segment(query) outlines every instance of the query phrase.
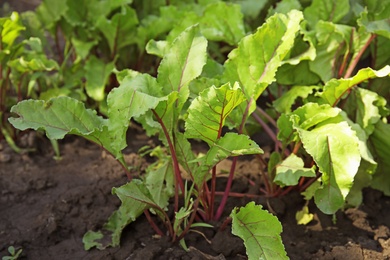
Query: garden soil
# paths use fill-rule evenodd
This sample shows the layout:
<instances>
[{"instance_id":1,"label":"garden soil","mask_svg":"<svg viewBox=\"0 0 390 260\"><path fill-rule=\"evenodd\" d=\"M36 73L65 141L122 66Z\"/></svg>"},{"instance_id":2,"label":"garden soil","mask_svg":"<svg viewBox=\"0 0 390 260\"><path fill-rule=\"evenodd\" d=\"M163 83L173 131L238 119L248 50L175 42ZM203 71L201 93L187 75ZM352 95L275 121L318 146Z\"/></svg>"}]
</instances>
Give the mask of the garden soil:
<instances>
[{"instance_id":1,"label":"garden soil","mask_svg":"<svg viewBox=\"0 0 390 260\"><path fill-rule=\"evenodd\" d=\"M119 200L111 193L111 189L127 182L126 176L121 167L114 159L95 145L78 138L68 138L60 143L61 159L56 161L49 142L44 138L31 132L24 137L25 145L38 146L38 151L22 155L14 153L3 141L0 145L0 256L7 256L7 248L12 245L23 250L21 259L41 260L64 259L141 259L246 259L245 248L241 239L231 235L230 224L226 228L221 230L220 226L234 206L242 206L253 200L275 214L283 224L282 237L289 259L390 259L390 198L377 191L369 189L364 190L364 203L358 208L351 208L336 214L335 218L320 213L313 204L309 204L310 212L314 214L314 220L307 225L296 225L295 213L305 205L305 201L296 191L280 198L264 198L259 190L260 184L259 163L249 157L239 162L237 176L231 191L239 193L247 193L260 196L253 198L231 198L226 214L220 223L211 223L216 227L189 233L186 239L189 251L184 251L179 245L170 243L169 238L156 236L145 218L141 217L127 227L123 234L120 247L110 248L102 251L95 249L88 251L83 249L82 237L87 230L98 230L120 204ZM133 166L135 176L144 170L151 158L142 158L136 153L141 146L154 144L138 129L131 129L129 141L129 146L125 151L126 161ZM217 181L223 184L226 180L226 176L221 174Z\"/></svg>"}]
</instances>

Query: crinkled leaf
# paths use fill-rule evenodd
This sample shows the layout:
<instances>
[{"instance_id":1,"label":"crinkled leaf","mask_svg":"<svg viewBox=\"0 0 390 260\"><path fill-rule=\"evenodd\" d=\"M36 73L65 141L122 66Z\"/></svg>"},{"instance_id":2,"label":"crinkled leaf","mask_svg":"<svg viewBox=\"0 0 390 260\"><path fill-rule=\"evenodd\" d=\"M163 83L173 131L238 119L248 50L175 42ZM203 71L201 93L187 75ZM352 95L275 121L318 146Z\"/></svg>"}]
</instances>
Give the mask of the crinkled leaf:
<instances>
[{"instance_id":1,"label":"crinkled leaf","mask_svg":"<svg viewBox=\"0 0 390 260\"><path fill-rule=\"evenodd\" d=\"M104 225L101 231L96 232L88 231L83 238L84 247L87 250L95 246L99 249L104 249L110 246L114 247L120 245L120 237L124 228L142 214L144 210L156 206L145 184L138 180L134 180L118 188L113 188L112 192L118 196L122 203L118 210L115 211Z\"/></svg>"},{"instance_id":2,"label":"crinkled leaf","mask_svg":"<svg viewBox=\"0 0 390 260\"><path fill-rule=\"evenodd\" d=\"M95 56L91 56L88 60L85 65L86 75L85 74L86 80L86 90L88 95L97 101L102 101L105 97L105 87L110 75L114 68L114 62L108 63L105 62Z\"/></svg>"},{"instance_id":3,"label":"crinkled leaf","mask_svg":"<svg viewBox=\"0 0 390 260\"><path fill-rule=\"evenodd\" d=\"M317 22L321 20L330 22L337 23L349 12L349 0L313 0L310 6L305 9L304 13L306 20L308 20L309 24L313 26L317 24Z\"/></svg>"},{"instance_id":4,"label":"crinkled leaf","mask_svg":"<svg viewBox=\"0 0 390 260\"><path fill-rule=\"evenodd\" d=\"M282 226L278 219L267 211L262 209L262 205L255 205L255 202L250 202L244 207L233 209L230 215L232 219L232 233L237 236L243 239L248 257L249 260L268 259L288 259L282 240L280 235L282 231Z\"/></svg>"},{"instance_id":5,"label":"crinkled leaf","mask_svg":"<svg viewBox=\"0 0 390 260\"><path fill-rule=\"evenodd\" d=\"M305 168L303 160L295 155L296 154L292 154L289 156L276 166L276 175L274 179L275 183L282 187L287 186L292 186L297 185L300 178L303 177L314 177L316 176L314 168Z\"/></svg>"},{"instance_id":6,"label":"crinkled leaf","mask_svg":"<svg viewBox=\"0 0 390 260\"><path fill-rule=\"evenodd\" d=\"M255 33L243 38L236 49L229 53L228 58L225 64L225 68L224 79L233 83L237 81L239 82L248 100L252 98L257 99L267 86L275 80L275 74L282 61L293 46L295 36L301 26L299 25L303 18L303 14L299 11L293 10L286 15L282 14L276 14L268 19Z\"/></svg>"},{"instance_id":7,"label":"crinkled leaf","mask_svg":"<svg viewBox=\"0 0 390 260\"><path fill-rule=\"evenodd\" d=\"M10 118L9 120L13 126L21 130L25 130L29 128L36 130L41 129L46 131L48 138L53 139L62 139L67 134L75 134L84 136L93 135L98 131L102 130L103 126L107 125L107 120L97 116L95 111L85 108L84 104L74 99L66 97L57 97L46 102L38 100L26 100L19 103L11 108L11 112L17 114L19 118Z\"/></svg>"},{"instance_id":8,"label":"crinkled leaf","mask_svg":"<svg viewBox=\"0 0 390 260\"><path fill-rule=\"evenodd\" d=\"M390 155L390 125L380 121L376 125L376 127L373 133L370 137L370 141L373 146L373 151L375 158L378 163L378 166L376 172L373 177L372 183L372 187L381 191L388 196L390 196L390 176L389 172L390 166L390 159L389 161Z\"/></svg>"},{"instance_id":9,"label":"crinkled leaf","mask_svg":"<svg viewBox=\"0 0 390 260\"><path fill-rule=\"evenodd\" d=\"M205 180L205 176L209 173L210 169L216 165L216 164L225 159L232 156L237 156L251 154L259 154L264 152L254 141L250 140L248 136L244 135L240 135L233 133L228 133L222 137L215 142L210 148L204 157L202 157L195 161L199 162L200 166L196 172L194 177L196 185L202 185Z\"/></svg>"},{"instance_id":10,"label":"crinkled leaf","mask_svg":"<svg viewBox=\"0 0 390 260\"><path fill-rule=\"evenodd\" d=\"M298 132L305 149L313 158L322 174L322 186L315 194L315 201L318 207L326 214L332 214L342 207L345 199L351 188L361 160L359 148L359 142L355 132L351 129L347 123L342 121L338 123L330 123L317 127L310 131L294 126Z\"/></svg>"},{"instance_id":11,"label":"crinkled leaf","mask_svg":"<svg viewBox=\"0 0 390 260\"><path fill-rule=\"evenodd\" d=\"M112 90L107 97L109 124L109 130L115 141L113 144L118 150L124 149L126 145L126 134L131 118L141 116L151 109L154 109L159 103L161 101L166 99L166 97L160 97L162 94L161 89L154 78L146 74L141 74L133 78L129 77L124 79L119 87Z\"/></svg>"},{"instance_id":12,"label":"crinkled leaf","mask_svg":"<svg viewBox=\"0 0 390 260\"><path fill-rule=\"evenodd\" d=\"M323 93L320 96L329 104L333 106L340 100L347 91L354 86L366 80L378 77L386 77L390 75L390 66L388 65L383 68L379 70L374 70L370 68L360 69L357 74L351 78L345 79L333 79L326 83L323 89Z\"/></svg>"},{"instance_id":13,"label":"crinkled leaf","mask_svg":"<svg viewBox=\"0 0 390 260\"><path fill-rule=\"evenodd\" d=\"M221 135L223 126L227 117L235 107L236 107L246 99L237 82L233 87L228 83L218 88L213 86L203 91L191 104L188 110L188 117L185 123L185 134L187 138L198 138L206 142L211 146Z\"/></svg>"},{"instance_id":14,"label":"crinkled leaf","mask_svg":"<svg viewBox=\"0 0 390 260\"><path fill-rule=\"evenodd\" d=\"M25 27L22 25L19 14L17 12L13 12L9 17L0 18L0 40L2 45L0 51L2 51L6 49L10 49L16 39L20 34L21 31L25 30Z\"/></svg>"},{"instance_id":15,"label":"crinkled leaf","mask_svg":"<svg viewBox=\"0 0 390 260\"><path fill-rule=\"evenodd\" d=\"M351 206L356 207L360 206L363 201L363 188L368 187L370 186L372 178L372 171L375 170L375 166L373 170L372 164L364 160L362 160L357 173L355 176L353 184L350 191L347 196L345 200L347 204Z\"/></svg>"},{"instance_id":16,"label":"crinkled leaf","mask_svg":"<svg viewBox=\"0 0 390 260\"><path fill-rule=\"evenodd\" d=\"M298 97L304 99L314 92L314 90L318 90L320 88L317 86L294 86L279 98L273 102L273 106L278 112L282 113L286 113L291 112L291 108L292 106L295 102Z\"/></svg>"},{"instance_id":17,"label":"crinkled leaf","mask_svg":"<svg viewBox=\"0 0 390 260\"><path fill-rule=\"evenodd\" d=\"M200 25L202 34L209 40L216 41L224 41L231 45L236 45L245 35L243 20L243 15L240 9L240 5L234 5L223 2L216 2L218 3L211 4L207 6L200 20Z\"/></svg>"}]
</instances>

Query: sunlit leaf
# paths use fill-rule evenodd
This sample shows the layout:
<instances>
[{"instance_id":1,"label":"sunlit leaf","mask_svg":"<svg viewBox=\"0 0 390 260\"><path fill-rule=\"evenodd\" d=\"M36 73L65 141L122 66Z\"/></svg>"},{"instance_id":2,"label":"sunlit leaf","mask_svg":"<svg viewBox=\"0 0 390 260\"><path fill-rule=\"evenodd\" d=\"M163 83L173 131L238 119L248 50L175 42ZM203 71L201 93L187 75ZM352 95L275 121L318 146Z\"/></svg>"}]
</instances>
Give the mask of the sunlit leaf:
<instances>
[{"instance_id":1,"label":"sunlit leaf","mask_svg":"<svg viewBox=\"0 0 390 260\"><path fill-rule=\"evenodd\" d=\"M268 259L288 259L280 235L282 231L282 226L276 217L271 214L267 211L262 209L262 205L257 205L253 202L249 202L245 207L238 208L234 208L230 215L232 218L232 233L244 240L244 242L249 260Z\"/></svg>"}]
</instances>

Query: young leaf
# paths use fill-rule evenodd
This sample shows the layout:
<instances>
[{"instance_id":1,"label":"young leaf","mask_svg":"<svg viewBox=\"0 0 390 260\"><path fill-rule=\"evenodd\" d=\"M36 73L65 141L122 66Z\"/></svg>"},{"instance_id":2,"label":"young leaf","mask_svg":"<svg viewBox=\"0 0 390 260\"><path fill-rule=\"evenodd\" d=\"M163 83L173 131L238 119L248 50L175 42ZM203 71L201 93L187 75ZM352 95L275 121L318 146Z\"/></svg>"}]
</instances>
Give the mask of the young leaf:
<instances>
[{"instance_id":1,"label":"young leaf","mask_svg":"<svg viewBox=\"0 0 390 260\"><path fill-rule=\"evenodd\" d=\"M215 142L210 148L206 155L195 161L199 162L200 166L196 172L194 177L196 185L202 185L205 179L205 177L209 172L211 168L221 161L231 156L237 156L251 154L259 154L264 152L254 141L250 140L248 136L244 135L239 135L235 133L227 133L222 137Z\"/></svg>"},{"instance_id":2,"label":"young leaf","mask_svg":"<svg viewBox=\"0 0 390 260\"><path fill-rule=\"evenodd\" d=\"M17 12L13 12L10 17L0 18L0 42L2 45L0 49L0 52L4 51L2 50L10 49L16 39L20 34L21 31L25 30L25 27L22 25L19 14Z\"/></svg>"},{"instance_id":3,"label":"young leaf","mask_svg":"<svg viewBox=\"0 0 390 260\"><path fill-rule=\"evenodd\" d=\"M326 214L332 214L342 207L345 199L351 188L360 163L361 158L359 148L359 141L355 133L346 122L341 122L337 123L330 123L317 127L310 131L307 131L299 127L293 126L298 132L305 149L313 158L322 174L323 187L315 192L315 201L318 207Z\"/></svg>"},{"instance_id":4,"label":"young leaf","mask_svg":"<svg viewBox=\"0 0 390 260\"><path fill-rule=\"evenodd\" d=\"M309 209L308 206L304 206L301 211L297 211L296 216L297 224L300 225L305 225L312 221L314 216L313 214L309 213Z\"/></svg>"},{"instance_id":5,"label":"young leaf","mask_svg":"<svg viewBox=\"0 0 390 260\"><path fill-rule=\"evenodd\" d=\"M221 135L225 120L232 110L245 100L245 96L236 82L232 88L229 82L219 88L213 86L201 92L199 96L192 102L188 110L188 117L185 123L185 136L188 138L198 138L206 142L211 146Z\"/></svg>"},{"instance_id":6,"label":"young leaf","mask_svg":"<svg viewBox=\"0 0 390 260\"><path fill-rule=\"evenodd\" d=\"M232 218L232 233L244 240L244 242L249 260L266 259L288 259L280 235L282 231L282 226L278 219L267 211L262 209L262 205L257 205L253 202L249 202L245 207L237 208L233 209L230 215Z\"/></svg>"},{"instance_id":7,"label":"young leaf","mask_svg":"<svg viewBox=\"0 0 390 260\"><path fill-rule=\"evenodd\" d=\"M333 79L327 82L323 88L323 93L319 95L329 104L332 106L335 106L345 93L353 87L360 83L369 79L380 77L386 77L390 75L390 66L388 65L383 68L377 71L370 68L360 69L357 74L351 78L345 79Z\"/></svg>"},{"instance_id":8,"label":"young leaf","mask_svg":"<svg viewBox=\"0 0 390 260\"><path fill-rule=\"evenodd\" d=\"M300 23L303 19L303 15L300 11L294 10L285 15L283 14L276 14L268 19L254 34L244 37L240 42L237 48L232 51L228 56L225 66L224 80L232 83L238 81L244 92L248 100L252 99L257 99L267 86L275 80L275 74L279 66L281 66L283 60L293 46L295 36L300 28Z\"/></svg>"},{"instance_id":9,"label":"young leaf","mask_svg":"<svg viewBox=\"0 0 390 260\"><path fill-rule=\"evenodd\" d=\"M274 179L275 183L282 187L285 186L293 186L298 184L300 177L314 177L316 176L314 168L305 168L303 160L295 155L296 154L292 154L276 166L276 175Z\"/></svg>"},{"instance_id":10,"label":"young leaf","mask_svg":"<svg viewBox=\"0 0 390 260\"><path fill-rule=\"evenodd\" d=\"M178 91L183 96L180 100L179 98L180 103L184 103L188 96L188 86L190 82L201 74L203 66L206 62L206 55L207 41L204 37L200 35L198 26L193 26L188 28L177 37L172 44L168 52L164 57L158 69L158 74L157 81L163 88L163 92L167 95L173 91Z\"/></svg>"}]
</instances>

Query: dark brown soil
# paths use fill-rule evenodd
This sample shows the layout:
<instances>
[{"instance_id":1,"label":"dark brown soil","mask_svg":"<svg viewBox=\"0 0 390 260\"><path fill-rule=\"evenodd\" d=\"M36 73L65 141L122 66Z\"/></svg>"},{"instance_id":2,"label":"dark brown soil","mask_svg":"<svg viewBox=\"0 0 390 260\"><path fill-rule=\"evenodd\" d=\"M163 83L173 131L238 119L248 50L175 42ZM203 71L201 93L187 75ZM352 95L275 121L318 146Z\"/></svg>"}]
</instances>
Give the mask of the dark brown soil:
<instances>
[{"instance_id":1,"label":"dark brown soil","mask_svg":"<svg viewBox=\"0 0 390 260\"><path fill-rule=\"evenodd\" d=\"M216 229L202 230L206 238L197 233L190 233L186 240L191 250L186 253L180 246L171 244L168 238L155 238L154 233L147 221L142 217L125 229L120 247L100 251L96 249L85 251L81 240L84 233L90 229L96 230L101 227L110 215L119 205L119 201L111 192L111 187L123 185L127 180L119 164L96 146L76 138L61 143L62 160L55 161L50 147L43 138L38 138L41 151L28 155L19 155L12 152L3 141L0 148L0 256L6 256L8 245L23 249L22 259L158 259L246 259L245 248L240 238L230 235L230 227L219 232L220 223L215 223ZM281 198L267 200L263 197L256 201L276 213L284 228L282 236L288 256L292 259L390 259L390 198L377 191L367 189L364 193L364 204L356 209L348 209L337 214L337 223L332 223L332 217L319 213L315 206L310 205L311 212L315 214L315 220L306 226L296 225L295 214L305 203L297 192ZM233 191L238 192L257 192L258 188L249 185L246 177L255 178L257 164L253 161L241 161L239 168L241 177L236 180ZM147 162L134 153L148 140L140 133L134 132L132 140L126 154L126 160L141 171ZM246 204L249 198L232 199L228 209ZM218 180L224 183L224 176Z\"/></svg>"}]
</instances>

